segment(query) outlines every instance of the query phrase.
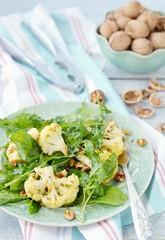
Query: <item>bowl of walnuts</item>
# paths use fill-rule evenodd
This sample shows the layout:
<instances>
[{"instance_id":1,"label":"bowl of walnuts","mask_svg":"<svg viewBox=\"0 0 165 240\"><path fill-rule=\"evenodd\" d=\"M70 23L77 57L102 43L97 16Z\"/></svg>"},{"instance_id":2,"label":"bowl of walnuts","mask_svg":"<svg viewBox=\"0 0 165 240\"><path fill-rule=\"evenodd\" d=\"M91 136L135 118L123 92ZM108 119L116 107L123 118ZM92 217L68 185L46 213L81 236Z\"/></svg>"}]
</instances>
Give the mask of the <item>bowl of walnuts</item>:
<instances>
[{"instance_id":1,"label":"bowl of walnuts","mask_svg":"<svg viewBox=\"0 0 165 240\"><path fill-rule=\"evenodd\" d=\"M97 36L98 42L102 51L108 60L114 65L123 70L134 73L145 73L153 71L159 68L165 64L165 16L159 12L155 12L142 6L140 2L136 1L129 1L127 4L119 8L114 11L107 13L103 22L97 29Z\"/></svg>"}]
</instances>

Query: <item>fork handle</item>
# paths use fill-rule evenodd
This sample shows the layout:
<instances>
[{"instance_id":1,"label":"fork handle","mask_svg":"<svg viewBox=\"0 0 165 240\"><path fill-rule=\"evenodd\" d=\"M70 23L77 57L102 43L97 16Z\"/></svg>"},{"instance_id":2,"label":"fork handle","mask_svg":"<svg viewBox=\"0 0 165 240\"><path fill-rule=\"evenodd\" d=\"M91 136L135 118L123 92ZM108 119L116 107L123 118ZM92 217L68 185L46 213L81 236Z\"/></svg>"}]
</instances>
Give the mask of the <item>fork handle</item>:
<instances>
[{"instance_id":1,"label":"fork handle","mask_svg":"<svg viewBox=\"0 0 165 240\"><path fill-rule=\"evenodd\" d=\"M127 167L124 167L123 169L126 177L129 195L130 205L135 229L137 236L139 240L154 240L152 225L150 220L147 214L143 204L135 188L131 178Z\"/></svg>"}]
</instances>

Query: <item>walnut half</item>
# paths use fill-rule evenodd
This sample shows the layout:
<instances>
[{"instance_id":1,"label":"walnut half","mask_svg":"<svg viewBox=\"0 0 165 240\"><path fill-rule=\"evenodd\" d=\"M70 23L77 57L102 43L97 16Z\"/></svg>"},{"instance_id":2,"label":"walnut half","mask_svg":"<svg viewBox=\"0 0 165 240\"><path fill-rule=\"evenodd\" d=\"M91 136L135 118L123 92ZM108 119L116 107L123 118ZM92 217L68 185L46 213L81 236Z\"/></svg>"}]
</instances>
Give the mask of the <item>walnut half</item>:
<instances>
[{"instance_id":1,"label":"walnut half","mask_svg":"<svg viewBox=\"0 0 165 240\"><path fill-rule=\"evenodd\" d=\"M135 111L137 115L141 118L147 118L151 117L154 113L154 110L151 108L144 108L140 106L135 106Z\"/></svg>"},{"instance_id":2,"label":"walnut half","mask_svg":"<svg viewBox=\"0 0 165 240\"><path fill-rule=\"evenodd\" d=\"M156 128L159 132L164 133L165 133L165 123L164 122L160 122Z\"/></svg>"},{"instance_id":3,"label":"walnut half","mask_svg":"<svg viewBox=\"0 0 165 240\"><path fill-rule=\"evenodd\" d=\"M154 106L155 107L162 107L163 105L163 103L160 99L156 93L152 93L149 98L149 101L150 105Z\"/></svg>"},{"instance_id":4,"label":"walnut half","mask_svg":"<svg viewBox=\"0 0 165 240\"><path fill-rule=\"evenodd\" d=\"M152 89L154 89L158 91L160 91L163 90L161 91L165 90L165 85L162 84L157 81L158 80L154 78L150 80L149 85Z\"/></svg>"},{"instance_id":5,"label":"walnut half","mask_svg":"<svg viewBox=\"0 0 165 240\"><path fill-rule=\"evenodd\" d=\"M129 90L125 92L122 97L125 103L130 104L134 104L139 102L142 98L142 91L140 90Z\"/></svg>"},{"instance_id":6,"label":"walnut half","mask_svg":"<svg viewBox=\"0 0 165 240\"><path fill-rule=\"evenodd\" d=\"M90 95L90 102L95 104L99 104L99 103L103 104L105 101L105 96L102 90L97 89L93 91Z\"/></svg>"}]
</instances>

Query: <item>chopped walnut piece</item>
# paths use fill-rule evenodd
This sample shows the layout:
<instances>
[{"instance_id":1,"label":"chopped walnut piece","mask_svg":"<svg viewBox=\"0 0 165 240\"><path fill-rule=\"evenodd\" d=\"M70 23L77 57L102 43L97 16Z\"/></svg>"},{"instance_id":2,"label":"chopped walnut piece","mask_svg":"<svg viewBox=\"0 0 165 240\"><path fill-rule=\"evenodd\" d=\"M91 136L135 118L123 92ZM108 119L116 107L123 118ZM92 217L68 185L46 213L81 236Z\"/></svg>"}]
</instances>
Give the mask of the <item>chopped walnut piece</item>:
<instances>
[{"instance_id":1,"label":"chopped walnut piece","mask_svg":"<svg viewBox=\"0 0 165 240\"><path fill-rule=\"evenodd\" d=\"M74 167L77 169L81 170L82 172L86 172L91 170L91 168L83 163L79 161L77 161L76 163L75 161Z\"/></svg>"},{"instance_id":2,"label":"chopped walnut piece","mask_svg":"<svg viewBox=\"0 0 165 240\"><path fill-rule=\"evenodd\" d=\"M125 175L123 171L119 170L116 175L114 179L114 180L119 182L123 182L125 178Z\"/></svg>"},{"instance_id":3,"label":"chopped walnut piece","mask_svg":"<svg viewBox=\"0 0 165 240\"><path fill-rule=\"evenodd\" d=\"M147 118L151 117L154 113L154 110L151 108L144 108L140 106L135 106L135 111L137 115L141 118Z\"/></svg>"},{"instance_id":4,"label":"chopped walnut piece","mask_svg":"<svg viewBox=\"0 0 165 240\"><path fill-rule=\"evenodd\" d=\"M152 89L159 90L157 91L165 90L165 85L164 85L160 83L154 78L150 80L149 85Z\"/></svg>"},{"instance_id":5,"label":"chopped walnut piece","mask_svg":"<svg viewBox=\"0 0 165 240\"><path fill-rule=\"evenodd\" d=\"M147 143L147 141L143 138L137 140L137 144L142 147L146 145Z\"/></svg>"},{"instance_id":6,"label":"chopped walnut piece","mask_svg":"<svg viewBox=\"0 0 165 240\"><path fill-rule=\"evenodd\" d=\"M140 90L129 90L125 92L122 97L125 103L126 102L128 104L134 104L139 102L142 98L142 91Z\"/></svg>"},{"instance_id":7,"label":"chopped walnut piece","mask_svg":"<svg viewBox=\"0 0 165 240\"><path fill-rule=\"evenodd\" d=\"M27 196L25 190L23 188L20 192L20 195L23 196Z\"/></svg>"},{"instance_id":8,"label":"chopped walnut piece","mask_svg":"<svg viewBox=\"0 0 165 240\"><path fill-rule=\"evenodd\" d=\"M125 135L130 135L131 133L129 129L125 129L124 132Z\"/></svg>"},{"instance_id":9,"label":"chopped walnut piece","mask_svg":"<svg viewBox=\"0 0 165 240\"><path fill-rule=\"evenodd\" d=\"M163 105L163 103L160 99L156 93L152 93L149 98L149 101L150 105L154 106L155 107L162 107Z\"/></svg>"},{"instance_id":10,"label":"chopped walnut piece","mask_svg":"<svg viewBox=\"0 0 165 240\"><path fill-rule=\"evenodd\" d=\"M59 178L66 177L67 176L67 172L68 171L64 170L63 171L55 173L55 176Z\"/></svg>"},{"instance_id":11,"label":"chopped walnut piece","mask_svg":"<svg viewBox=\"0 0 165 240\"><path fill-rule=\"evenodd\" d=\"M159 132L164 133L165 133L165 122L163 123L164 122L160 122L158 126L156 128Z\"/></svg>"},{"instance_id":12,"label":"chopped walnut piece","mask_svg":"<svg viewBox=\"0 0 165 240\"><path fill-rule=\"evenodd\" d=\"M69 162L69 167L73 167L75 165L76 161L73 159L72 158Z\"/></svg>"},{"instance_id":13,"label":"chopped walnut piece","mask_svg":"<svg viewBox=\"0 0 165 240\"><path fill-rule=\"evenodd\" d=\"M10 161L9 165L13 166L14 168L16 166L17 162L13 160L14 161Z\"/></svg>"},{"instance_id":14,"label":"chopped walnut piece","mask_svg":"<svg viewBox=\"0 0 165 240\"><path fill-rule=\"evenodd\" d=\"M68 220L70 221L74 219L75 218L75 214L74 211L70 211L72 210L68 211L65 211L64 213L64 217Z\"/></svg>"}]
</instances>

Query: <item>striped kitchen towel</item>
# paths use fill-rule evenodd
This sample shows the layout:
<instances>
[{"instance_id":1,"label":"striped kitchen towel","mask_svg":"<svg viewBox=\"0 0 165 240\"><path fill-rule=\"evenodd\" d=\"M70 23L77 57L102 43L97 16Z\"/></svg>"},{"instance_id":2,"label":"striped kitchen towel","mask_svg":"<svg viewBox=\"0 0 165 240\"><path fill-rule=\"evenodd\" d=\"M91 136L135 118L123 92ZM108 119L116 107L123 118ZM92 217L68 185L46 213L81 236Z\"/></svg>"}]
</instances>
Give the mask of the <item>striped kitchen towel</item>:
<instances>
[{"instance_id":1,"label":"striped kitchen towel","mask_svg":"<svg viewBox=\"0 0 165 240\"><path fill-rule=\"evenodd\" d=\"M48 23L55 25L51 30L59 36L59 40L67 47L78 63L82 71L85 86L85 90L81 94L77 94L61 89L54 85L52 85L44 79L33 70L27 67L13 61L9 55L3 51L0 52L0 67L1 65L0 88L1 93L0 102L0 118L5 117L10 114L23 108L36 104L60 100L75 101L89 101L89 94L96 89L101 89L107 97L106 104L112 111L117 109L122 115L129 116L126 107L105 75L98 66L104 63L95 36L95 25L91 22L87 20L77 8L69 8L71 9L62 10L52 14L50 18L47 19ZM38 239L42 240L49 239L65 240L66 239L75 240L79 239L96 240L105 239L118 240L123 239L122 232L122 226L132 223L132 221L129 209L114 217L91 225L78 227L68 228L47 227L39 226L19 219L20 224L25 240L34 240ZM155 172L151 182L146 192L143 196L143 200L148 212L150 215L165 211L165 161L165 155L164 151L165 145L165 140L163 136L138 118L133 117L133 119L144 131L148 139L150 139L155 155ZM14 14L0 19L0 33L9 39L23 51L28 53L32 57L36 59L43 59L52 63L54 57L44 49L42 45L34 39L32 35L29 35L22 25L22 19L29 16L35 12L47 18L47 13L38 5L32 12L26 15Z\"/></svg>"}]
</instances>

